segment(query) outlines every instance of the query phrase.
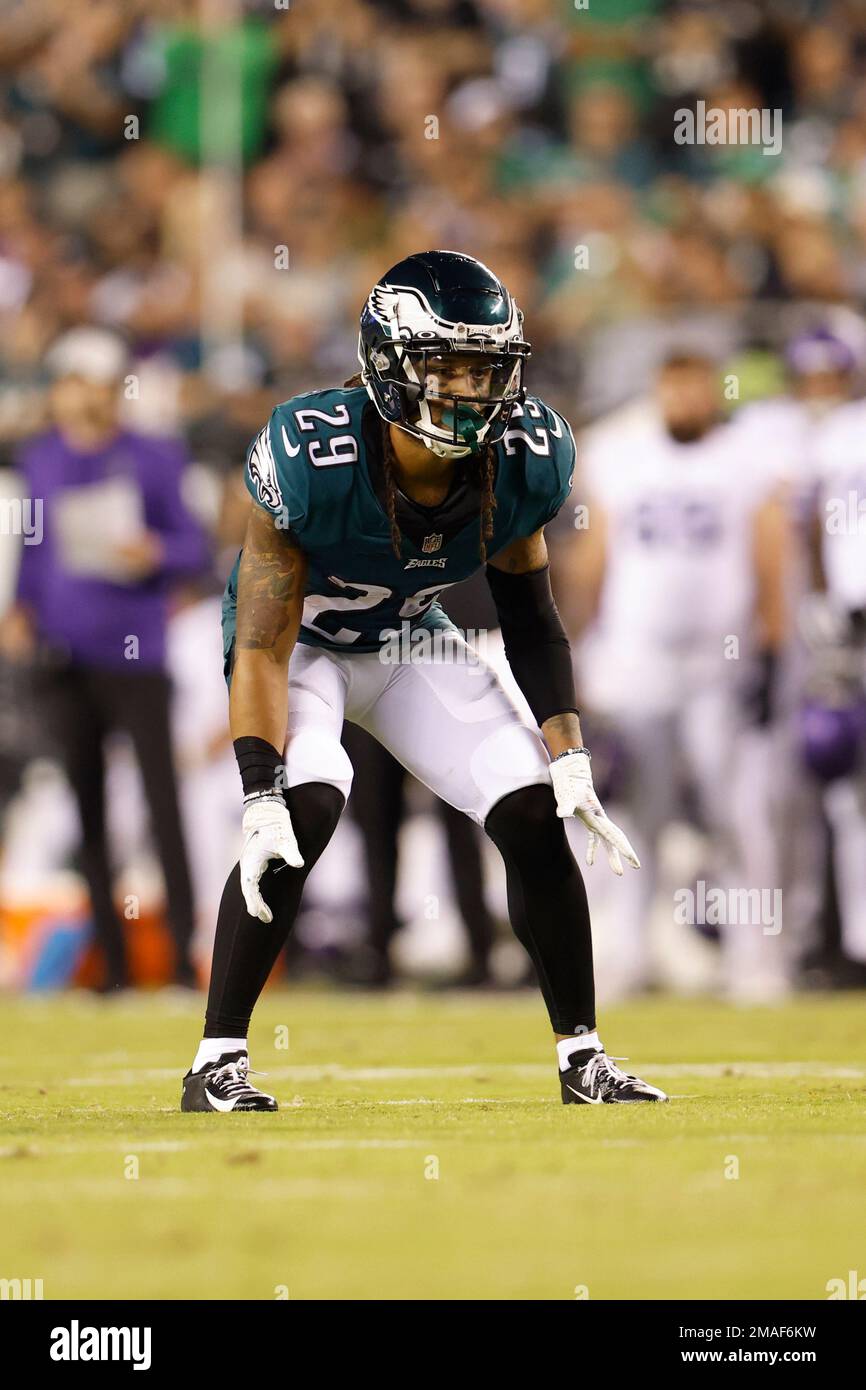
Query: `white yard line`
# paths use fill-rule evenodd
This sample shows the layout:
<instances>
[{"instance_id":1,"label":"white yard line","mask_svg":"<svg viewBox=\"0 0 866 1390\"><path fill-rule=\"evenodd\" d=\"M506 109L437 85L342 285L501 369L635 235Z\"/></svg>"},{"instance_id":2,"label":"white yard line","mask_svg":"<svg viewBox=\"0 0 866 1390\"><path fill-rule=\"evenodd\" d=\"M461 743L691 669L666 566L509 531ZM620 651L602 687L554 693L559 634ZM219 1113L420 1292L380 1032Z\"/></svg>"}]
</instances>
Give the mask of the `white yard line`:
<instances>
[{"instance_id":1,"label":"white yard line","mask_svg":"<svg viewBox=\"0 0 866 1390\"><path fill-rule=\"evenodd\" d=\"M478 1081L494 1074L499 1078L510 1076L531 1079L552 1073L552 1067L545 1063L491 1063L479 1065L457 1065L414 1067L371 1067L349 1068L336 1064L272 1067L263 1074L273 1079L315 1082L323 1080L350 1081L381 1081L464 1077ZM668 1077L681 1077L777 1079L781 1078L860 1079L866 1077L866 1068L805 1061L771 1063L754 1061L667 1064L648 1061L639 1065L642 1073ZM180 1067L170 1068L124 1068L68 1078L63 1083L70 1086L85 1087L136 1085L150 1081L180 1080Z\"/></svg>"}]
</instances>

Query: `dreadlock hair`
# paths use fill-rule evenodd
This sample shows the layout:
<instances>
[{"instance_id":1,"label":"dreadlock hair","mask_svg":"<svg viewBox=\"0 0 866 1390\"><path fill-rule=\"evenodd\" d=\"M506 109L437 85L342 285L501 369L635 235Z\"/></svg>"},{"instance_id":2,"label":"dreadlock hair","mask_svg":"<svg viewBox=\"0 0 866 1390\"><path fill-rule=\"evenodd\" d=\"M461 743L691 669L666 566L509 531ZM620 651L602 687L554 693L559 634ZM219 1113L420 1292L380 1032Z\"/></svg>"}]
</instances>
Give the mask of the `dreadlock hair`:
<instances>
[{"instance_id":1,"label":"dreadlock hair","mask_svg":"<svg viewBox=\"0 0 866 1390\"><path fill-rule=\"evenodd\" d=\"M471 464L474 468L477 482L481 490L481 503L479 529L479 556L482 564L487 562L487 542L492 538L494 530L494 514L497 504L494 491L495 469L495 450L488 444L477 455L471 456ZM386 509L389 521L392 546L395 556L402 560L402 537L396 515L398 489L396 480L397 460L391 439L389 424L384 420L380 420ZM356 373L344 383L344 388L354 388L364 384L361 373Z\"/></svg>"}]
</instances>

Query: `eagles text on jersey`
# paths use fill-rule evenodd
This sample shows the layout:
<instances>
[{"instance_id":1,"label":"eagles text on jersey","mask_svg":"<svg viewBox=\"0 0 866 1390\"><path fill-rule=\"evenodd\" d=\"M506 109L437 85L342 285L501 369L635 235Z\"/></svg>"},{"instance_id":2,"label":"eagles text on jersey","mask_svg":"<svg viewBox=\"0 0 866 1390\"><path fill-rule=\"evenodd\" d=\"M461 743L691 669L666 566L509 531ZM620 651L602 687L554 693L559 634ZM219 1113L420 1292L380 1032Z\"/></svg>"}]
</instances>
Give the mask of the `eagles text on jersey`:
<instances>
[{"instance_id":1,"label":"eagles text on jersey","mask_svg":"<svg viewBox=\"0 0 866 1390\"><path fill-rule=\"evenodd\" d=\"M472 468L457 464L449 496L436 508L423 507L399 492L397 518L402 534L402 558L394 554L385 502L380 420L363 386L306 393L278 406L249 449L245 477L250 494L301 545L309 560L300 642L342 652L376 652L403 624L430 629L454 627L436 600L443 589L468 578L480 567L479 546L480 493ZM528 537L552 519L570 493L576 448L568 423L542 401L531 397L516 408L496 452L494 535L487 548L489 557L519 537ZM223 621L226 669L230 672L235 629L239 556L223 597Z\"/></svg>"}]
</instances>

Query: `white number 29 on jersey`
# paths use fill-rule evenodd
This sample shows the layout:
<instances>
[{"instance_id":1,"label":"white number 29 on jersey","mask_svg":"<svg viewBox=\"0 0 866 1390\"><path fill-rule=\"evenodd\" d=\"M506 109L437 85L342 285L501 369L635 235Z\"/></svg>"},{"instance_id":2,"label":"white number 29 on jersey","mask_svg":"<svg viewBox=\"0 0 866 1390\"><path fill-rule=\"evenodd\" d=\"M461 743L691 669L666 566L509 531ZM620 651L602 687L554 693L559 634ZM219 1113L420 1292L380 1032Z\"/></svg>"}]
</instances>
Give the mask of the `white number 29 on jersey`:
<instances>
[{"instance_id":1,"label":"white number 29 on jersey","mask_svg":"<svg viewBox=\"0 0 866 1390\"><path fill-rule=\"evenodd\" d=\"M307 443L307 453L310 463L316 467L328 467L355 464L359 458L357 438L349 432L329 437L327 447L319 440L312 440ZM339 404L332 413L309 407L299 409L293 414L299 432L310 432L316 430L318 421L323 422L333 429L348 426L350 422L350 414L345 404ZM296 454L301 446L291 447L286 431L283 426L283 440L288 452Z\"/></svg>"},{"instance_id":2,"label":"white number 29 on jersey","mask_svg":"<svg viewBox=\"0 0 866 1390\"><path fill-rule=\"evenodd\" d=\"M359 631L330 624L322 624L319 620L326 614L333 612L351 614L372 609L392 598L394 591L386 587L344 580L332 575L329 582L345 590L352 590L347 596L307 595L304 605L302 624L332 641L349 644L357 641L361 635ZM417 618L427 611L442 590L451 585L440 584L423 589L404 599L397 615L402 619Z\"/></svg>"}]
</instances>

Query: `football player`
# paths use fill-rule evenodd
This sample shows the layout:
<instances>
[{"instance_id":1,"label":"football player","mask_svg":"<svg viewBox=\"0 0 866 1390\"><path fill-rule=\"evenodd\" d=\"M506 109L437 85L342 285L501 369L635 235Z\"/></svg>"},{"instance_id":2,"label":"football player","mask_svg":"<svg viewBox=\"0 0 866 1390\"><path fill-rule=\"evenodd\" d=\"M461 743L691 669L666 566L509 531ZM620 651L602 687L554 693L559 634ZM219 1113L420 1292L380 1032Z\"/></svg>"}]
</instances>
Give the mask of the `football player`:
<instances>
[{"instance_id":1,"label":"football player","mask_svg":"<svg viewBox=\"0 0 866 1390\"><path fill-rule=\"evenodd\" d=\"M792 544L787 585L787 605L800 620L781 654L772 764L772 817L779 848L779 879L784 897L785 935L789 943L810 944L807 960L811 984L828 983L825 973L849 977L849 963L841 961L837 972L832 948L822 940L829 840L827 822L838 813L855 834L851 842L841 822L833 847L842 920L854 920L844 904L863 902L862 812L854 800L853 819L845 815L851 784L839 771L860 718L857 702L849 703L845 668L856 650L835 618L836 599L821 597L836 584L825 575L825 551L834 568L840 541L825 529L822 507L837 485L830 480L842 461L837 439L828 455L824 440L835 433L837 417L844 418L861 376L862 326L843 310L827 324L815 325L793 337L783 349L788 388L783 394L748 404L735 413L737 458L764 459L784 481ZM858 853L862 863L850 880L842 861L855 864ZM856 540L843 567L857 558ZM861 825L861 846L856 844L858 814ZM803 760L815 775L803 778ZM853 845L854 860L844 849L849 842ZM853 965L854 976L865 967Z\"/></svg>"},{"instance_id":2,"label":"football player","mask_svg":"<svg viewBox=\"0 0 866 1390\"><path fill-rule=\"evenodd\" d=\"M563 1103L663 1102L665 1093L620 1069L604 1050L596 1028L590 922L582 876L568 848L562 817L578 816L589 831L588 864L601 843L615 874L639 865L632 846L604 812L594 792L589 751L583 746L568 643L551 593L544 529L570 492L574 463L572 431L556 412L524 391L524 366L530 352L520 312L506 287L482 263L461 254L437 250L405 258L375 284L362 313L359 343L360 375L344 387L300 395L277 407L249 451L245 478L253 499L245 544L224 595L224 634L232 732L244 792L243 853L224 890L218 918L204 1036L182 1089L183 1110L276 1110L276 1100L251 1085L246 1037L251 1013L296 917L306 875L330 839L350 790L353 770L339 739L344 718L367 729L421 782L482 825L504 858L512 926L534 962L556 1039ZM498 612L507 656L538 727L528 727L488 666L478 661L436 601L441 592L484 566Z\"/></svg>"},{"instance_id":3,"label":"football player","mask_svg":"<svg viewBox=\"0 0 866 1390\"><path fill-rule=\"evenodd\" d=\"M688 350L671 354L660 367L651 401L588 430L581 453L592 524L571 546L570 587L595 594L597 616L582 648L584 699L608 715L624 748L636 843L650 865L635 886L637 903L624 917L631 930L624 956L623 986L638 989L651 981L650 945L645 928L656 889L657 847L667 826L681 814L684 774L696 794L700 820L712 836L715 881L730 887L777 883L777 846L769 813L772 781L761 754L774 710L776 671L786 634L784 594L785 531L773 468L739 442L736 425L722 421L718 369L704 354ZM776 937L765 933L759 928L725 931L723 941L728 989L738 998L775 997L786 989L788 962Z\"/></svg>"},{"instance_id":4,"label":"football player","mask_svg":"<svg viewBox=\"0 0 866 1390\"><path fill-rule=\"evenodd\" d=\"M866 399L841 404L828 415L813 453L813 559L818 590L806 603L800 616L816 668L810 674L824 686L817 703L804 709L803 748L807 763L829 783L824 799L833 834L833 855L840 928L841 960L831 972L841 982L862 987L866 979L866 543L864 537L866 478L862 442L866 416ZM826 741L826 729L834 729L836 766L816 766L811 755ZM825 746L822 756L826 759L831 751Z\"/></svg>"}]
</instances>

